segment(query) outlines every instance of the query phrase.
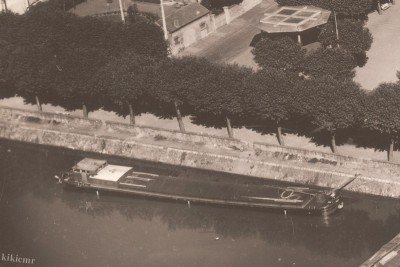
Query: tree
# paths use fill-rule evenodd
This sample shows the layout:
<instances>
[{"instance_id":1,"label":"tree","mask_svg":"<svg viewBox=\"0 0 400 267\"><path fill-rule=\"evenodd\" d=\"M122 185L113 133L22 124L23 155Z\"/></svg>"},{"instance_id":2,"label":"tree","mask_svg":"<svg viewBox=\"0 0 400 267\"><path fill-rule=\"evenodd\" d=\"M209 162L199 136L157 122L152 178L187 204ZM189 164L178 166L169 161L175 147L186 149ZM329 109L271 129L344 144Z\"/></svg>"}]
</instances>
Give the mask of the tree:
<instances>
[{"instance_id":1,"label":"tree","mask_svg":"<svg viewBox=\"0 0 400 267\"><path fill-rule=\"evenodd\" d=\"M341 129L345 129L356 125L361 115L363 104L364 92L358 84L350 80L339 80L329 76L323 76L319 78L305 80L297 85L298 97L296 110L310 119L312 124L318 128L328 132L330 136L331 144L331 149L333 153L337 153L337 149L335 136L337 131Z\"/></svg>"},{"instance_id":2,"label":"tree","mask_svg":"<svg viewBox=\"0 0 400 267\"><path fill-rule=\"evenodd\" d=\"M358 17L366 15L371 11L375 9L375 6L376 0L357 0L353 1L341 0L325 0L327 6L331 3L331 8L338 13L350 17Z\"/></svg>"},{"instance_id":3,"label":"tree","mask_svg":"<svg viewBox=\"0 0 400 267\"><path fill-rule=\"evenodd\" d=\"M19 22L18 15L8 12L1 12L0 15L0 98L6 98L11 97L15 95L15 89L12 78L10 75L9 64L10 64L11 56L17 48L15 44L16 36L16 30L19 26Z\"/></svg>"},{"instance_id":4,"label":"tree","mask_svg":"<svg viewBox=\"0 0 400 267\"><path fill-rule=\"evenodd\" d=\"M163 59L167 57L167 46L159 27L151 23L144 22L132 23L125 25L90 17L80 18L57 7L52 1L35 6L22 16L11 14L0 15L0 31L0 47L5 42L11 47L10 52L0 51L0 76L8 75L4 79L15 83L16 93L24 97L28 103L35 101L40 109L43 101L49 103L59 104L69 109L78 109L76 101L82 105L85 117L87 116L87 109L92 110L100 105L100 99L93 97L97 92L90 92L86 85L97 71L107 63L109 59L126 52L142 55L151 56ZM72 101L70 104L65 101Z\"/></svg>"},{"instance_id":5,"label":"tree","mask_svg":"<svg viewBox=\"0 0 400 267\"><path fill-rule=\"evenodd\" d=\"M230 6L239 4L244 0L202 0L201 3L203 6L210 10L215 14L215 13L217 14L223 11L223 7L226 6Z\"/></svg>"},{"instance_id":6,"label":"tree","mask_svg":"<svg viewBox=\"0 0 400 267\"><path fill-rule=\"evenodd\" d=\"M50 103L56 95L54 89L56 82L55 78L58 74L59 70L57 64L56 59L46 50L36 46L20 46L10 55L9 62L7 69L7 74L10 81L12 81L15 88L15 93L24 98L27 103L36 104L39 111L42 111L42 103Z\"/></svg>"},{"instance_id":7,"label":"tree","mask_svg":"<svg viewBox=\"0 0 400 267\"><path fill-rule=\"evenodd\" d=\"M13 86L11 79L8 74L8 68L9 56L14 48L11 44L6 41L4 41L0 39L0 99L5 98L11 97L15 95L15 89Z\"/></svg>"},{"instance_id":8,"label":"tree","mask_svg":"<svg viewBox=\"0 0 400 267\"><path fill-rule=\"evenodd\" d=\"M189 102L193 107L195 114L207 114L208 118L212 117L218 120L225 120L229 138L233 138L232 121L234 119L238 119L244 116L244 105L243 100L245 95L252 92L247 92L247 83L252 76L252 70L247 68L241 67L237 65L226 65L204 62L205 64L202 73L203 79L201 82L197 81L196 86L192 86L193 90L189 95Z\"/></svg>"},{"instance_id":9,"label":"tree","mask_svg":"<svg viewBox=\"0 0 400 267\"><path fill-rule=\"evenodd\" d=\"M327 75L336 78L340 79L353 78L355 74L354 68L357 66L353 57L350 53L345 50L341 48L330 48L332 49L319 48L308 55L305 59L303 63L303 74L308 75L312 77L318 77Z\"/></svg>"},{"instance_id":10,"label":"tree","mask_svg":"<svg viewBox=\"0 0 400 267\"><path fill-rule=\"evenodd\" d=\"M139 56L132 53L127 53L115 58L108 63L98 71L88 85L88 88L93 88L105 98L104 107L107 110L114 111L118 114L123 116L130 115L130 122L133 126L135 123L135 116L148 110L149 103L147 95L150 88L149 80L151 79L150 75L157 62L153 59L145 56Z\"/></svg>"},{"instance_id":11,"label":"tree","mask_svg":"<svg viewBox=\"0 0 400 267\"><path fill-rule=\"evenodd\" d=\"M388 143L387 149L389 162L393 160L393 155L394 145L398 138L400 130L400 112L399 108L400 102L400 83L382 83L378 87L368 94L364 114L365 112L363 126L375 132L379 133L381 137Z\"/></svg>"},{"instance_id":12,"label":"tree","mask_svg":"<svg viewBox=\"0 0 400 267\"><path fill-rule=\"evenodd\" d=\"M144 21L130 22L125 24L92 17L79 17L69 12L65 12L52 6L49 2L35 7L21 17L22 25L18 29L21 42L51 46L58 52L64 49L85 47L92 48L103 49L114 55L117 55L126 51L131 51L139 54L162 58L165 58L168 54L167 44L163 37L162 30L151 21Z\"/></svg>"},{"instance_id":13,"label":"tree","mask_svg":"<svg viewBox=\"0 0 400 267\"><path fill-rule=\"evenodd\" d=\"M256 63L263 68L274 68L282 70L297 71L299 70L299 66L301 62L304 58L306 53L306 50L302 48L300 44L295 42L289 37L281 37L273 40L269 38L264 38L260 40L252 51Z\"/></svg>"},{"instance_id":14,"label":"tree","mask_svg":"<svg viewBox=\"0 0 400 267\"><path fill-rule=\"evenodd\" d=\"M285 145L281 129L283 124L290 118L294 111L294 105L297 101L295 89L295 84L301 79L294 74L284 72L277 70L271 69L257 72L249 81L247 85L249 91L245 96L245 108L247 113L256 120L265 122L272 121L276 129L277 138L280 145Z\"/></svg>"},{"instance_id":15,"label":"tree","mask_svg":"<svg viewBox=\"0 0 400 267\"><path fill-rule=\"evenodd\" d=\"M364 27L365 22L361 20L347 19L340 19L337 21L339 36L339 41L336 36L335 23L333 19L330 19L321 32L318 38L324 47L329 47L327 46L335 47L339 46L353 54L356 59L360 58L365 58L365 53L370 49L373 39L371 34L368 28Z\"/></svg>"},{"instance_id":16,"label":"tree","mask_svg":"<svg viewBox=\"0 0 400 267\"><path fill-rule=\"evenodd\" d=\"M185 132L182 116L191 112L191 108L188 104L188 94L193 90L192 88L201 80L205 78L203 70L209 65L207 61L203 59L199 59L192 57L184 57L182 58L173 58L161 61L156 67L151 75L151 79L147 82L151 83L149 94L155 107L158 108L152 112L161 116L171 116L174 112L178 122L179 128L181 132Z\"/></svg>"},{"instance_id":17,"label":"tree","mask_svg":"<svg viewBox=\"0 0 400 267\"><path fill-rule=\"evenodd\" d=\"M84 117L88 117L88 112L95 110L103 106L104 100L104 95L102 95L98 88L88 86L95 77L95 75L99 69L107 63L112 58L103 50L95 48L90 49L86 48L81 48L79 49L72 49L65 51L56 57L58 71L55 77L56 83L54 86L57 96L53 98L52 104L57 104L63 107L67 110L73 110L82 108Z\"/></svg>"}]
</instances>

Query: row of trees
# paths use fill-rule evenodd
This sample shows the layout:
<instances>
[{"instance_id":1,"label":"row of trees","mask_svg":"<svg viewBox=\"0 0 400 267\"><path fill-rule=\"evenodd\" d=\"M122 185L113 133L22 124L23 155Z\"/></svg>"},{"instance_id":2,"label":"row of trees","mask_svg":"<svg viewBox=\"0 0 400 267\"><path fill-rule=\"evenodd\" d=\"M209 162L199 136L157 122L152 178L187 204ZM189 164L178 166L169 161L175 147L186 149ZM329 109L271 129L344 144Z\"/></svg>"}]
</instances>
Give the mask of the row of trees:
<instances>
[{"instance_id":1,"label":"row of trees","mask_svg":"<svg viewBox=\"0 0 400 267\"><path fill-rule=\"evenodd\" d=\"M51 1L44 3L38 3L22 16L10 13L0 13L0 82L4 88L14 84L18 94L25 97L28 102L37 102L31 96L31 90L45 103L53 97L48 93L58 87L58 91L63 93L67 98L69 88L74 87L84 93L84 83L111 59L128 51L140 55L148 55L157 58L166 58L168 54L167 44L164 40L161 29L151 21L147 21L143 19L136 19L137 13L131 12L127 23L123 24L90 17L81 18L63 10L63 7L59 5L60 1Z\"/></svg>"},{"instance_id":2,"label":"row of trees","mask_svg":"<svg viewBox=\"0 0 400 267\"><path fill-rule=\"evenodd\" d=\"M44 91L41 83L26 86L19 82L15 84L15 93L24 97L28 102L36 98L43 102L61 106L68 110L83 108L87 111L102 109L114 111L123 116L131 115L131 124L135 124L135 115L148 112L160 117L177 117L181 132L186 131L181 117L190 115L195 123L216 127L226 125L229 136L233 137L233 127L267 126L265 132L275 132L280 144L284 145L283 129L289 129L296 133L316 138L321 137L328 138L333 152L337 152L337 135L343 136L349 129L357 129L365 135L377 135L388 150L391 159L400 126L400 112L397 107L400 103L400 83L385 83L370 93L364 92L358 84L349 79L336 79L328 75L322 75L309 78L300 77L294 73L275 69L265 69L257 72L235 65L224 65L211 63L206 60L190 57L167 59L162 60L133 53L125 53L121 56L115 57L91 76L83 76L74 69L79 64L86 64L84 59L80 62L69 61L69 58L58 59L61 71L54 67L48 81L50 85ZM31 73L24 71L25 80L32 79Z\"/></svg>"},{"instance_id":3,"label":"row of trees","mask_svg":"<svg viewBox=\"0 0 400 267\"><path fill-rule=\"evenodd\" d=\"M322 134L329 137L332 151L336 152L337 136L352 128L379 134L392 151L400 125L393 122L392 116L398 116L396 109L398 87L397 83L384 84L372 93L367 95L353 80L355 63L354 54L360 52L349 42L342 42L339 48L322 48L310 54L290 39L269 40L264 44L273 45L267 49L255 49L256 60L263 69L257 72L234 65L222 65L211 63L203 59L189 58L167 59L168 50L160 28L149 21L137 18L137 12L132 12L126 25L90 18L80 18L65 12L57 5L39 4L22 16L6 13L0 15L0 97L21 96L29 103L37 103L40 110L43 103L62 106L67 110L83 109L85 117L91 111L103 108L131 118L131 123L135 124L135 116L147 112L163 117L177 116L181 132L186 130L181 117L190 115L195 123L218 127L226 125L229 136L233 138L233 127L256 125L266 126L264 132L276 132L279 143L284 144L282 131L286 129L316 138ZM326 30L323 37L325 47L336 47L330 31ZM389 96L393 107L389 115L387 107L381 110L375 103L381 103ZM361 34L370 37L361 26ZM280 49L279 57L272 52Z\"/></svg>"}]
</instances>

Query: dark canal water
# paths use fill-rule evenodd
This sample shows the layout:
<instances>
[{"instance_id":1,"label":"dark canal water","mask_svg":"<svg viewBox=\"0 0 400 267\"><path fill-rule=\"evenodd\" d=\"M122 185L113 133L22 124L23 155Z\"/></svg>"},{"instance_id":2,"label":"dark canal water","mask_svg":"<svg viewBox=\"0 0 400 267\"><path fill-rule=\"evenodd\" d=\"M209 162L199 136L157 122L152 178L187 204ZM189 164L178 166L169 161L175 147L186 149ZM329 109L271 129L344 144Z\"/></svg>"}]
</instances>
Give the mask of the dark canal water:
<instances>
[{"instance_id":1,"label":"dark canal water","mask_svg":"<svg viewBox=\"0 0 400 267\"><path fill-rule=\"evenodd\" d=\"M115 195L101 195L99 200L94 193L61 189L53 177L62 170L70 167L85 155L75 152L0 141L0 253L35 259L35 266L45 267L138 266L307 266L357 266L400 231L400 201L353 194L345 194L345 208L338 213L328 218L278 214L262 211L191 205L191 207L180 203L155 201ZM108 158L112 163L131 164L142 170L155 169L159 172L196 178L219 177L216 173L175 168L117 158ZM0 266L29 266L4 261L0 259ZM242 177L232 177L238 180Z\"/></svg>"}]
</instances>

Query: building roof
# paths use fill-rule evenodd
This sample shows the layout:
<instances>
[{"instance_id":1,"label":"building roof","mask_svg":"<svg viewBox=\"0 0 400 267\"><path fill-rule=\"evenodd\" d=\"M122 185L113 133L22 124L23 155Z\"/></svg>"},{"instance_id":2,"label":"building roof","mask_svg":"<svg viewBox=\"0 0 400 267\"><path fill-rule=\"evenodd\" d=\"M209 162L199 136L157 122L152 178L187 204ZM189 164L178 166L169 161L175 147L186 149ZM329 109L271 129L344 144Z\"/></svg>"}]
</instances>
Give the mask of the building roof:
<instances>
[{"instance_id":1,"label":"building roof","mask_svg":"<svg viewBox=\"0 0 400 267\"><path fill-rule=\"evenodd\" d=\"M188 24L208 14L210 11L206 8L200 4L196 2L194 2L182 7L178 9L174 12L166 16L166 25L168 32L172 33L178 30ZM162 22L160 22L160 25L162 25Z\"/></svg>"},{"instance_id":2,"label":"building roof","mask_svg":"<svg viewBox=\"0 0 400 267\"><path fill-rule=\"evenodd\" d=\"M100 180L117 182L125 173L132 169L131 167L122 166L112 165L108 165L101 170L92 178Z\"/></svg>"},{"instance_id":3,"label":"building roof","mask_svg":"<svg viewBox=\"0 0 400 267\"><path fill-rule=\"evenodd\" d=\"M330 15L331 11L316 7L312 6L274 6L265 11L264 16L260 21L257 27L263 31L270 33L285 32L300 32L326 23Z\"/></svg>"}]
</instances>

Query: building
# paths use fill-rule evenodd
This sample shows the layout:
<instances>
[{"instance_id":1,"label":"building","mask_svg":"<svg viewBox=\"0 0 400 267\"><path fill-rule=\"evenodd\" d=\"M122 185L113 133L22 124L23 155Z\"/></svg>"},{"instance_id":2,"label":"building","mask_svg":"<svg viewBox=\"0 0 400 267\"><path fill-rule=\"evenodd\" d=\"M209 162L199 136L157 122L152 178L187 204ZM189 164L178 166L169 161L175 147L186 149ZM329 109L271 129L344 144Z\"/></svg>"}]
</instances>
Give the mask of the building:
<instances>
[{"instance_id":1,"label":"building","mask_svg":"<svg viewBox=\"0 0 400 267\"><path fill-rule=\"evenodd\" d=\"M208 9L198 3L194 2L180 7L175 11L167 15L165 19L166 21L166 25L171 52L174 55L178 53L185 48L205 37L214 30L212 24L210 12ZM161 20L158 24L162 25Z\"/></svg>"},{"instance_id":2,"label":"building","mask_svg":"<svg viewBox=\"0 0 400 267\"><path fill-rule=\"evenodd\" d=\"M297 35L298 43L303 43L301 38L302 34L311 29L317 29L318 26L326 24L330 16L331 12L330 10L326 10L315 6L284 6L274 5L265 11L264 16L260 21L260 22L257 26L262 32L271 33L289 34L293 33Z\"/></svg>"},{"instance_id":3,"label":"building","mask_svg":"<svg viewBox=\"0 0 400 267\"><path fill-rule=\"evenodd\" d=\"M0 0L0 12L10 11L14 13L21 14L25 13L28 9L31 6L42 0Z\"/></svg>"}]
</instances>

